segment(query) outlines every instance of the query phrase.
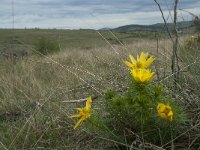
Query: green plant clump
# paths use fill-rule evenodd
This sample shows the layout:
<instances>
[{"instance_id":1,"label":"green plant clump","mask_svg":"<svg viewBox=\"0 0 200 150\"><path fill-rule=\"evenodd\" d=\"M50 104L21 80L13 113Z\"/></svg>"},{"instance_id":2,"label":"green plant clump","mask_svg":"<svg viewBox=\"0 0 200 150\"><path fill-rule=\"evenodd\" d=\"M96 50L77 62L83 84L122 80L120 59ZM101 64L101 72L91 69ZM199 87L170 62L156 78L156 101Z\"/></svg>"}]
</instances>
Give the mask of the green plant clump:
<instances>
[{"instance_id":1,"label":"green plant clump","mask_svg":"<svg viewBox=\"0 0 200 150\"><path fill-rule=\"evenodd\" d=\"M130 67L131 75L130 86L129 84L128 90L119 93L119 92L108 90L105 95L104 107L95 111L91 112L91 116L87 119L89 120L86 124L87 129L94 132L99 135L107 139L111 139L120 145L127 147L135 147L145 149L146 145L148 148L148 143L159 146L166 146L173 145L173 138L182 132L185 128L186 117L184 112L181 106L178 101L169 96L170 94L162 85L155 83L151 81L155 74L152 70L147 68L154 62L154 57L149 57L147 53L141 53L141 55L137 57L137 59L130 55L131 63L126 61L125 60L125 64ZM82 115L81 111L79 116L83 116Z\"/></svg>"},{"instance_id":2,"label":"green plant clump","mask_svg":"<svg viewBox=\"0 0 200 150\"><path fill-rule=\"evenodd\" d=\"M60 51L59 44L58 42L48 38L43 37L42 39L41 37L36 45L35 50L39 53L45 55L55 53Z\"/></svg>"},{"instance_id":3,"label":"green plant clump","mask_svg":"<svg viewBox=\"0 0 200 150\"><path fill-rule=\"evenodd\" d=\"M194 52L194 49L200 49L200 36L192 36L192 37L186 40L185 45L184 47L186 47L184 48L191 51L192 49Z\"/></svg>"}]
</instances>

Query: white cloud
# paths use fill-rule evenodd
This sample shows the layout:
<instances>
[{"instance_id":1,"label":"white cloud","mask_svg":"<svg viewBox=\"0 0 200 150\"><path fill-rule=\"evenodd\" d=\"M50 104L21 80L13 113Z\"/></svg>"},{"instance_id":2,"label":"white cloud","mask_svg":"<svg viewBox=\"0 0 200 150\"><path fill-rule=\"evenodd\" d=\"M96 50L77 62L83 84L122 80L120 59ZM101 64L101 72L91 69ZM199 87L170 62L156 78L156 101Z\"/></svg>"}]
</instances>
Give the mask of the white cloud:
<instances>
[{"instance_id":1,"label":"white cloud","mask_svg":"<svg viewBox=\"0 0 200 150\"><path fill-rule=\"evenodd\" d=\"M106 3L106 0L100 1L96 0L90 1L87 0L87 3L83 3L83 1L79 0L70 0L66 1L62 0L54 1L56 0L28 0L30 1L18 0L20 1L15 0L14 10L15 17L14 15L15 23L15 28L22 28L26 27L31 28L37 27L44 28L73 28L77 29L82 28L93 28L97 29L106 27L110 27L112 28L124 25L133 24L152 24L160 22L163 22L161 14L158 10L157 6L152 3L148 2L149 6L146 6L144 1L136 0L131 1L130 3L135 5L130 5L127 1L123 3L119 0L111 0ZM11 0L1 0L0 13L0 28L12 28L12 13ZM193 0L190 4L188 9L186 10L195 14L200 14L200 9L198 0ZM181 11L180 10L178 14L179 21L193 19L188 13ZM164 8L164 13L167 19L170 13ZM183 3L179 6L182 8L187 8ZM188 3L188 1L184 0L184 1ZM71 4L73 1L73 5ZM167 21L171 21L170 19Z\"/></svg>"}]
</instances>

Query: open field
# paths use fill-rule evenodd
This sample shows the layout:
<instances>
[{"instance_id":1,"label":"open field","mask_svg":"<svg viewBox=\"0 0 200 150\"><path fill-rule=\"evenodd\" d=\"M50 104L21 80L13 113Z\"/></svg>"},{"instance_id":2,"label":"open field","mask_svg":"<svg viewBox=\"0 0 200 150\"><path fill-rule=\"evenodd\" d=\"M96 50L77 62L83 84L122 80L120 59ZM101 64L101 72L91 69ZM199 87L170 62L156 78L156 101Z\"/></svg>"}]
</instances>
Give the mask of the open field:
<instances>
[{"instance_id":1,"label":"open field","mask_svg":"<svg viewBox=\"0 0 200 150\"><path fill-rule=\"evenodd\" d=\"M126 44L132 43L134 41L138 40L142 38L149 39L151 39L155 37L155 33L153 32L141 32L137 31L133 32L114 32L112 33L108 31L98 31L86 29L74 30L68 30L50 29L52 30L44 29L15 29L14 31L11 29L0 29L0 42L1 50L4 49L8 49L10 45L16 45L12 47L14 48L21 47L27 48L27 46L34 47L41 38L47 38L55 41L59 43L62 49L65 48L74 48L87 49L91 49L97 47L97 48L106 45L105 40L98 34L102 34L111 44L119 44L119 42ZM114 33L118 40L112 35ZM160 36L165 34L160 33L159 36Z\"/></svg>"},{"instance_id":2,"label":"open field","mask_svg":"<svg viewBox=\"0 0 200 150\"><path fill-rule=\"evenodd\" d=\"M74 31L68 30L40 30L36 29L30 30L2 30L0 32L0 49L2 53L24 50L31 51L31 56L4 59L3 57L0 62L0 149L82 149L129 149L130 145L126 145L125 141L115 141L101 135L91 133L83 127L75 130L73 128L75 122L68 117L73 113L74 108L82 106L82 103L65 103L62 101L86 98L91 95L97 97L93 104L94 110L98 110L104 103L104 94L107 90L112 89L121 92L126 90L129 83L129 72L123 61L128 59L128 54L135 55L143 51L148 52L156 57L153 69L157 75L153 82L161 82L172 94L187 113L188 121L185 123L188 128L188 130L176 136L172 145L170 141L163 143L159 143L157 147L162 147L171 150L173 146L177 149L198 149L200 146L200 121L199 114L200 102L198 89L200 84L199 52L199 46L188 49L185 46L186 40L191 38L191 35L182 35L180 38L180 55L181 81L180 88L178 93L174 93L172 89L171 61L172 47L172 43L163 32L158 35L158 39L153 32L136 32L118 33L105 31L103 32L98 32L91 30L78 30ZM60 47L60 51L56 53L45 55L35 54L35 46L42 37L48 38L59 43Z\"/></svg>"}]
</instances>

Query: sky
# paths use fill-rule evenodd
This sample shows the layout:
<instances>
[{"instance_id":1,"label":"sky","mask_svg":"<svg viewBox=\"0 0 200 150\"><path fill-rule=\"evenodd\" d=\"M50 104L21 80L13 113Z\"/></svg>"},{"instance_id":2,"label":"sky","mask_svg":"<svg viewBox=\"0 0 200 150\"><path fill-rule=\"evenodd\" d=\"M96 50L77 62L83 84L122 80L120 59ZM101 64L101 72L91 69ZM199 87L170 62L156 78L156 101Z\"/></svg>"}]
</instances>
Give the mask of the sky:
<instances>
[{"instance_id":1,"label":"sky","mask_svg":"<svg viewBox=\"0 0 200 150\"><path fill-rule=\"evenodd\" d=\"M109 28L113 28L125 25L134 24L139 24L146 25L158 23L162 23L163 22L161 14L154 0L0 0L0 28L36 28L34 27L43 28L50 28L73 29L94 29ZM199 16L200 14L200 0L179 0L178 9L183 9L192 13ZM161 6L165 16L168 22L172 22L174 0L157 0ZM187 21L192 19L192 16L184 11L178 10L178 21Z\"/></svg>"}]
</instances>

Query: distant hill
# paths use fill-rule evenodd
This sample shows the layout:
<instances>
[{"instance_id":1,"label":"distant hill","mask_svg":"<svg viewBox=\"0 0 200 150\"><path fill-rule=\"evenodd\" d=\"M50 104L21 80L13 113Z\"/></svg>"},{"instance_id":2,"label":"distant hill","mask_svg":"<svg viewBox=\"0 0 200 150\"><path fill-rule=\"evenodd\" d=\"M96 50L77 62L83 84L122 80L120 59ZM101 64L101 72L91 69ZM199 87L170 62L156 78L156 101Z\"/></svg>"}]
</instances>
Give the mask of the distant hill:
<instances>
[{"instance_id":1,"label":"distant hill","mask_svg":"<svg viewBox=\"0 0 200 150\"><path fill-rule=\"evenodd\" d=\"M135 24L131 25L127 25L112 29L111 30L113 31L122 32L139 31L150 31L159 32L166 31L165 28L165 27L164 23L156 23L158 24L146 25L139 25ZM177 25L178 30L181 31L187 29L194 30L194 26L192 21L181 21L183 22L178 22ZM173 23L167 23L168 29L171 31L173 31ZM103 30L102 28L101 30ZM104 29L105 31L105 28Z\"/></svg>"}]
</instances>

